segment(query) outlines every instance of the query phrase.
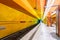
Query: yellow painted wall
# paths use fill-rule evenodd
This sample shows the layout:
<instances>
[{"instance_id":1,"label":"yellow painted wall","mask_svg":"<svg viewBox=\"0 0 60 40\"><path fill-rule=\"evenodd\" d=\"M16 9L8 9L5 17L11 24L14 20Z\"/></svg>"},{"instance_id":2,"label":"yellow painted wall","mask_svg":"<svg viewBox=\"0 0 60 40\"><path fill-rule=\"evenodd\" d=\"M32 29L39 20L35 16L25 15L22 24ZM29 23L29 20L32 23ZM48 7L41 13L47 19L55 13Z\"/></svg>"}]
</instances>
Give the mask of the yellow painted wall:
<instances>
[{"instance_id":1,"label":"yellow painted wall","mask_svg":"<svg viewBox=\"0 0 60 40\"><path fill-rule=\"evenodd\" d=\"M27 0L33 8L36 8L36 4L37 4L36 0Z\"/></svg>"},{"instance_id":2,"label":"yellow painted wall","mask_svg":"<svg viewBox=\"0 0 60 40\"><path fill-rule=\"evenodd\" d=\"M37 23L37 19L34 18L25 14L25 13L22 13L23 12L18 11L5 5L0 3L0 21L4 21L4 22L0 22L0 28L2 26L5 27L6 29L3 30L0 30L0 38L4 37L10 34L11 34L18 31ZM25 23L20 23L20 21L27 21ZM8 22L5 22L5 21L8 21ZM9 21L11 21L9 22ZM12 22L11 22L12 21ZM31 22L32 21L32 22Z\"/></svg>"},{"instance_id":3,"label":"yellow painted wall","mask_svg":"<svg viewBox=\"0 0 60 40\"><path fill-rule=\"evenodd\" d=\"M33 15L38 19L40 19L40 18L32 7L27 0L12 0L22 7Z\"/></svg>"}]
</instances>

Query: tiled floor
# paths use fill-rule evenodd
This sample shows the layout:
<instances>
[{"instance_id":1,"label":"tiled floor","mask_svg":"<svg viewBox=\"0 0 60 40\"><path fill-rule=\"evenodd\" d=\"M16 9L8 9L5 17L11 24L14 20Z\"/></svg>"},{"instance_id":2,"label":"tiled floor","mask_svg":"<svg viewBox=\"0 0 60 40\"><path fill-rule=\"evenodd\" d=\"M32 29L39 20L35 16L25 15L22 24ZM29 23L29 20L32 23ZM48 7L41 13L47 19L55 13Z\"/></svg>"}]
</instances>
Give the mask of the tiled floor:
<instances>
[{"instance_id":1,"label":"tiled floor","mask_svg":"<svg viewBox=\"0 0 60 40\"><path fill-rule=\"evenodd\" d=\"M56 26L52 27L48 27L43 23L41 23L40 26L37 31L32 40L60 40L60 39L56 34Z\"/></svg>"}]
</instances>

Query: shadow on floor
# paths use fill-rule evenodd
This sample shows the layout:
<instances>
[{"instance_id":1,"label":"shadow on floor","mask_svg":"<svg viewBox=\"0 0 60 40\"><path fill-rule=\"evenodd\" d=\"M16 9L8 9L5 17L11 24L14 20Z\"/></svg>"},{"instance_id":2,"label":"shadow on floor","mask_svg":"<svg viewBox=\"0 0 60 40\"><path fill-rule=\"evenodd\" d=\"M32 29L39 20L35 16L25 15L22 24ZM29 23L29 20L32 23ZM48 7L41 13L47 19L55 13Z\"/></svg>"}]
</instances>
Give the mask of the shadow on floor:
<instances>
[{"instance_id":1,"label":"shadow on floor","mask_svg":"<svg viewBox=\"0 0 60 40\"><path fill-rule=\"evenodd\" d=\"M60 37L57 36L55 32L52 32L51 35L52 37L58 40L60 40Z\"/></svg>"}]
</instances>

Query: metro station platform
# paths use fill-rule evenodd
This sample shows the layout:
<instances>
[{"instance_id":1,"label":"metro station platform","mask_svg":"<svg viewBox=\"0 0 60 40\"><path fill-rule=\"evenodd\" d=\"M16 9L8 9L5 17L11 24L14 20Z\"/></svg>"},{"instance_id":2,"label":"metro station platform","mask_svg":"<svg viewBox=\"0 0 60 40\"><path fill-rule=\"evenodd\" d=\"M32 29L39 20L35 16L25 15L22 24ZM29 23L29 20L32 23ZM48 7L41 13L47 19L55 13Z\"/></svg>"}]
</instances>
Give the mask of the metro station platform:
<instances>
[{"instance_id":1,"label":"metro station platform","mask_svg":"<svg viewBox=\"0 0 60 40\"><path fill-rule=\"evenodd\" d=\"M33 29L23 37L19 40L60 40L60 36L59 38L56 34L56 30L55 26L56 28L55 24L53 27L47 27L44 23L40 23L39 26L38 26ZM35 30L35 33L32 32L34 32ZM36 30L36 29L37 29L38 30Z\"/></svg>"},{"instance_id":2,"label":"metro station platform","mask_svg":"<svg viewBox=\"0 0 60 40\"><path fill-rule=\"evenodd\" d=\"M60 37L57 36L60 36L60 0L0 0L0 40L60 40Z\"/></svg>"}]
</instances>

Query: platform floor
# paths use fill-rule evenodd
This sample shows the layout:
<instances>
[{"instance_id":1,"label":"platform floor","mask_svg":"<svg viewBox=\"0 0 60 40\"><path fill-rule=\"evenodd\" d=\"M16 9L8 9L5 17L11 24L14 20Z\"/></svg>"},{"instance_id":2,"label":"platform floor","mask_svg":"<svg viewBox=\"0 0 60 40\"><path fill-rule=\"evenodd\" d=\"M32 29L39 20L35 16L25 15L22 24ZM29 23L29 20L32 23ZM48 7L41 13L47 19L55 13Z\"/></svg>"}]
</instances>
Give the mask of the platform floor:
<instances>
[{"instance_id":1,"label":"platform floor","mask_svg":"<svg viewBox=\"0 0 60 40\"><path fill-rule=\"evenodd\" d=\"M37 26L32 30L28 33L22 39L19 40L60 40L60 37L59 37L56 35L56 26L55 25L52 25L53 27L48 27L47 25L41 22L41 23L38 24L38 26ZM35 31L35 33L33 33ZM33 35L31 36L31 35ZM36 30L36 31L35 30Z\"/></svg>"},{"instance_id":2,"label":"platform floor","mask_svg":"<svg viewBox=\"0 0 60 40\"><path fill-rule=\"evenodd\" d=\"M41 23L37 31L32 40L60 40L60 39L56 34L56 26L54 24L53 27L48 27L43 23Z\"/></svg>"}]
</instances>

